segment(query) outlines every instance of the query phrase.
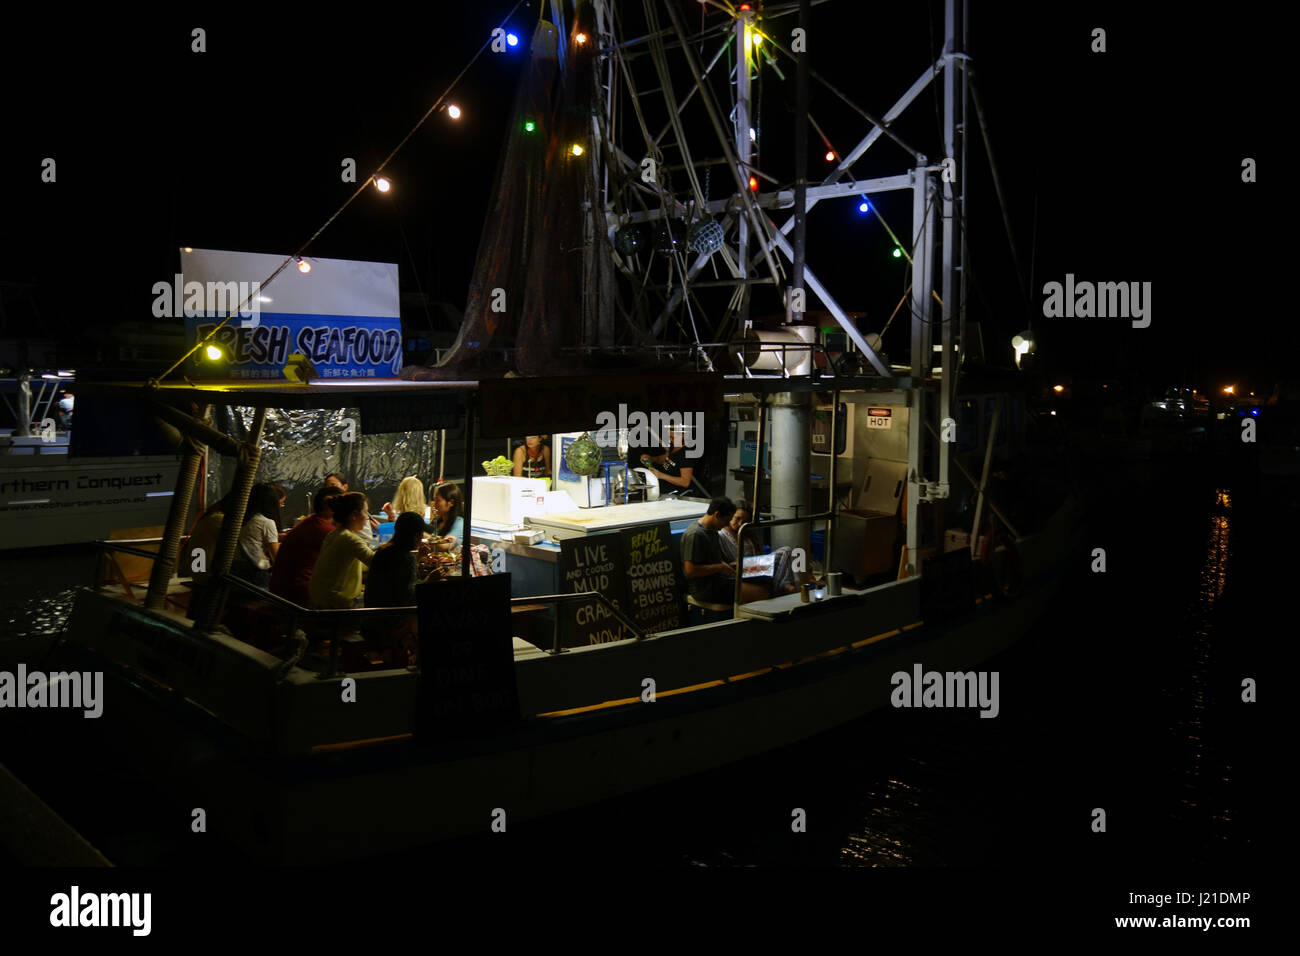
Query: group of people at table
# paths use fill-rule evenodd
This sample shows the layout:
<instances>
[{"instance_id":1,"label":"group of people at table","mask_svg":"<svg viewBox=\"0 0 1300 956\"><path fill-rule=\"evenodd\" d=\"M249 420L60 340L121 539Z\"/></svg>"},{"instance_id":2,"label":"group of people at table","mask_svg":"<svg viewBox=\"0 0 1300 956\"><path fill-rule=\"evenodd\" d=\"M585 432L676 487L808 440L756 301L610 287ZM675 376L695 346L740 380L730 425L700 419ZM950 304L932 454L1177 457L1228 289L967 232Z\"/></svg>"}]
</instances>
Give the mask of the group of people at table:
<instances>
[{"instance_id":1,"label":"group of people at table","mask_svg":"<svg viewBox=\"0 0 1300 956\"><path fill-rule=\"evenodd\" d=\"M420 555L441 552L454 553L462 543L464 500L459 486L448 481L437 486L431 503L426 501L423 483L414 476L403 478L394 497L382 509L390 525L371 515L366 494L349 491L345 477L332 473L312 498L312 513L300 519L290 530L280 531L280 512L286 497L283 488L274 482L255 485L249 495L231 573L305 608L342 609L357 607L402 607L414 605ZM205 512L191 533L188 553L205 550L207 568L214 564L220 529L237 504L233 491ZM206 589L208 572L194 571L195 591ZM375 547L376 540L391 529L391 538Z\"/></svg>"}]
</instances>

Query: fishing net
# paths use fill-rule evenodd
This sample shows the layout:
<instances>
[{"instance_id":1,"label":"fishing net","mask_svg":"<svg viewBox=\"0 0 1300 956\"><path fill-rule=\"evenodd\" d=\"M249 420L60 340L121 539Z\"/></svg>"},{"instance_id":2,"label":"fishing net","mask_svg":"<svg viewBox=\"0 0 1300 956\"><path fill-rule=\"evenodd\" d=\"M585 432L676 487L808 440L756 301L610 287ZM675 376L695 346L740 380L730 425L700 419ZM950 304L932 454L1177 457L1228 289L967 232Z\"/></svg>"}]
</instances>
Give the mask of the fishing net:
<instances>
[{"instance_id":1,"label":"fishing net","mask_svg":"<svg viewBox=\"0 0 1300 956\"><path fill-rule=\"evenodd\" d=\"M534 33L529 63L521 77L498 170L496 189L484 225L462 325L456 340L436 366L402 369L403 378L426 380L471 379L513 373L529 376L575 374L592 369L580 346L635 348L650 340L616 319L615 273L596 176L591 125L597 110L596 33L591 4L580 3L560 60L560 28L542 19ZM581 32L589 39L580 44L574 38Z\"/></svg>"}]
</instances>

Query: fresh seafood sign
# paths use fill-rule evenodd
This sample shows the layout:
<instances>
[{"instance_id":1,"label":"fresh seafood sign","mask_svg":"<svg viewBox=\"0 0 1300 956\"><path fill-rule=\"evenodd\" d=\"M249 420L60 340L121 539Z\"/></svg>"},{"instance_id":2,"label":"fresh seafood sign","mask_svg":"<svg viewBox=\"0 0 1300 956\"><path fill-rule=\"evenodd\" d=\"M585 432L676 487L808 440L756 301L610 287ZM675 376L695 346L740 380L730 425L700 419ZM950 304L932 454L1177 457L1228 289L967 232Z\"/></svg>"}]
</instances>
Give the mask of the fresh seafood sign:
<instances>
[{"instance_id":1,"label":"fresh seafood sign","mask_svg":"<svg viewBox=\"0 0 1300 956\"><path fill-rule=\"evenodd\" d=\"M199 358L199 372L218 378L282 379L281 371L292 353L302 353L314 364L320 379L392 377L400 370L403 352L396 264L313 258L308 272L290 268L275 274L284 261L284 256L196 249L182 253L183 277L203 286L230 286L254 288L248 316L239 313L213 336L212 342L222 348L226 358L220 365ZM191 344L202 340L227 318L228 312L214 311L206 301L204 310L184 308L187 339Z\"/></svg>"}]
</instances>

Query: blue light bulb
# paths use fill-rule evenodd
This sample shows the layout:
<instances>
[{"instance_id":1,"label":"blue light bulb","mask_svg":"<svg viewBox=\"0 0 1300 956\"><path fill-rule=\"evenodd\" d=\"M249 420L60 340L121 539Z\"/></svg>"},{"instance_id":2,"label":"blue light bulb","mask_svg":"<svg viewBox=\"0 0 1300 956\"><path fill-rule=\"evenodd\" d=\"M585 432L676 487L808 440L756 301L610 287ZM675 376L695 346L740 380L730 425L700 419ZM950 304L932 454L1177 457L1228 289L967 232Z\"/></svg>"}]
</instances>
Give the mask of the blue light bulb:
<instances>
[{"instance_id":1,"label":"blue light bulb","mask_svg":"<svg viewBox=\"0 0 1300 956\"><path fill-rule=\"evenodd\" d=\"M509 46L514 47L518 45L519 39L517 35L513 33L508 33L506 39Z\"/></svg>"}]
</instances>

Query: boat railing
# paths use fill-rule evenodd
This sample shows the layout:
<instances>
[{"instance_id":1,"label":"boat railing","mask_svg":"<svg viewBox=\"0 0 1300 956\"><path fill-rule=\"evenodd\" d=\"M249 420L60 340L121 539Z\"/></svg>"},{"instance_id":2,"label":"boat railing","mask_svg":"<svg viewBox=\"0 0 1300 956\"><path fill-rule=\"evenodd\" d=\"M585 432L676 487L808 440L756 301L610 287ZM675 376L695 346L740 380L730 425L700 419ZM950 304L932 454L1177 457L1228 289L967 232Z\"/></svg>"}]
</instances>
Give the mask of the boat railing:
<instances>
[{"instance_id":1,"label":"boat railing","mask_svg":"<svg viewBox=\"0 0 1300 956\"><path fill-rule=\"evenodd\" d=\"M223 583L251 595L287 617L288 633L296 636L301 629L299 623L314 622L328 625L333 634L328 664L319 676L323 679L337 676L340 641L341 636L359 630L359 625L372 623L387 618L419 614L416 606L372 608L324 609L305 608L233 574L228 573L219 580L213 578L213 586ZM596 601L602 605L631 632L635 640L643 640L646 634L604 595L595 591L511 597L511 605L556 604ZM157 559L158 554L130 545L158 543L162 538L134 539L128 543L113 541L96 542L103 552L118 552L153 559ZM290 658L280 667L278 676L284 676L305 654L305 636ZM560 615L556 614L552 653L562 653ZM122 583L130 590L123 577Z\"/></svg>"},{"instance_id":2,"label":"boat railing","mask_svg":"<svg viewBox=\"0 0 1300 956\"><path fill-rule=\"evenodd\" d=\"M744 566L744 545L745 535L751 531L761 531L769 528L822 521L834 522L838 516L836 512L827 511L821 513L805 516L800 516L762 521L753 521L742 524L737 534L737 573L734 580L733 617L737 614L742 604L741 600ZM827 535L828 549L825 555L826 563L830 560L829 547L830 537Z\"/></svg>"}]
</instances>

